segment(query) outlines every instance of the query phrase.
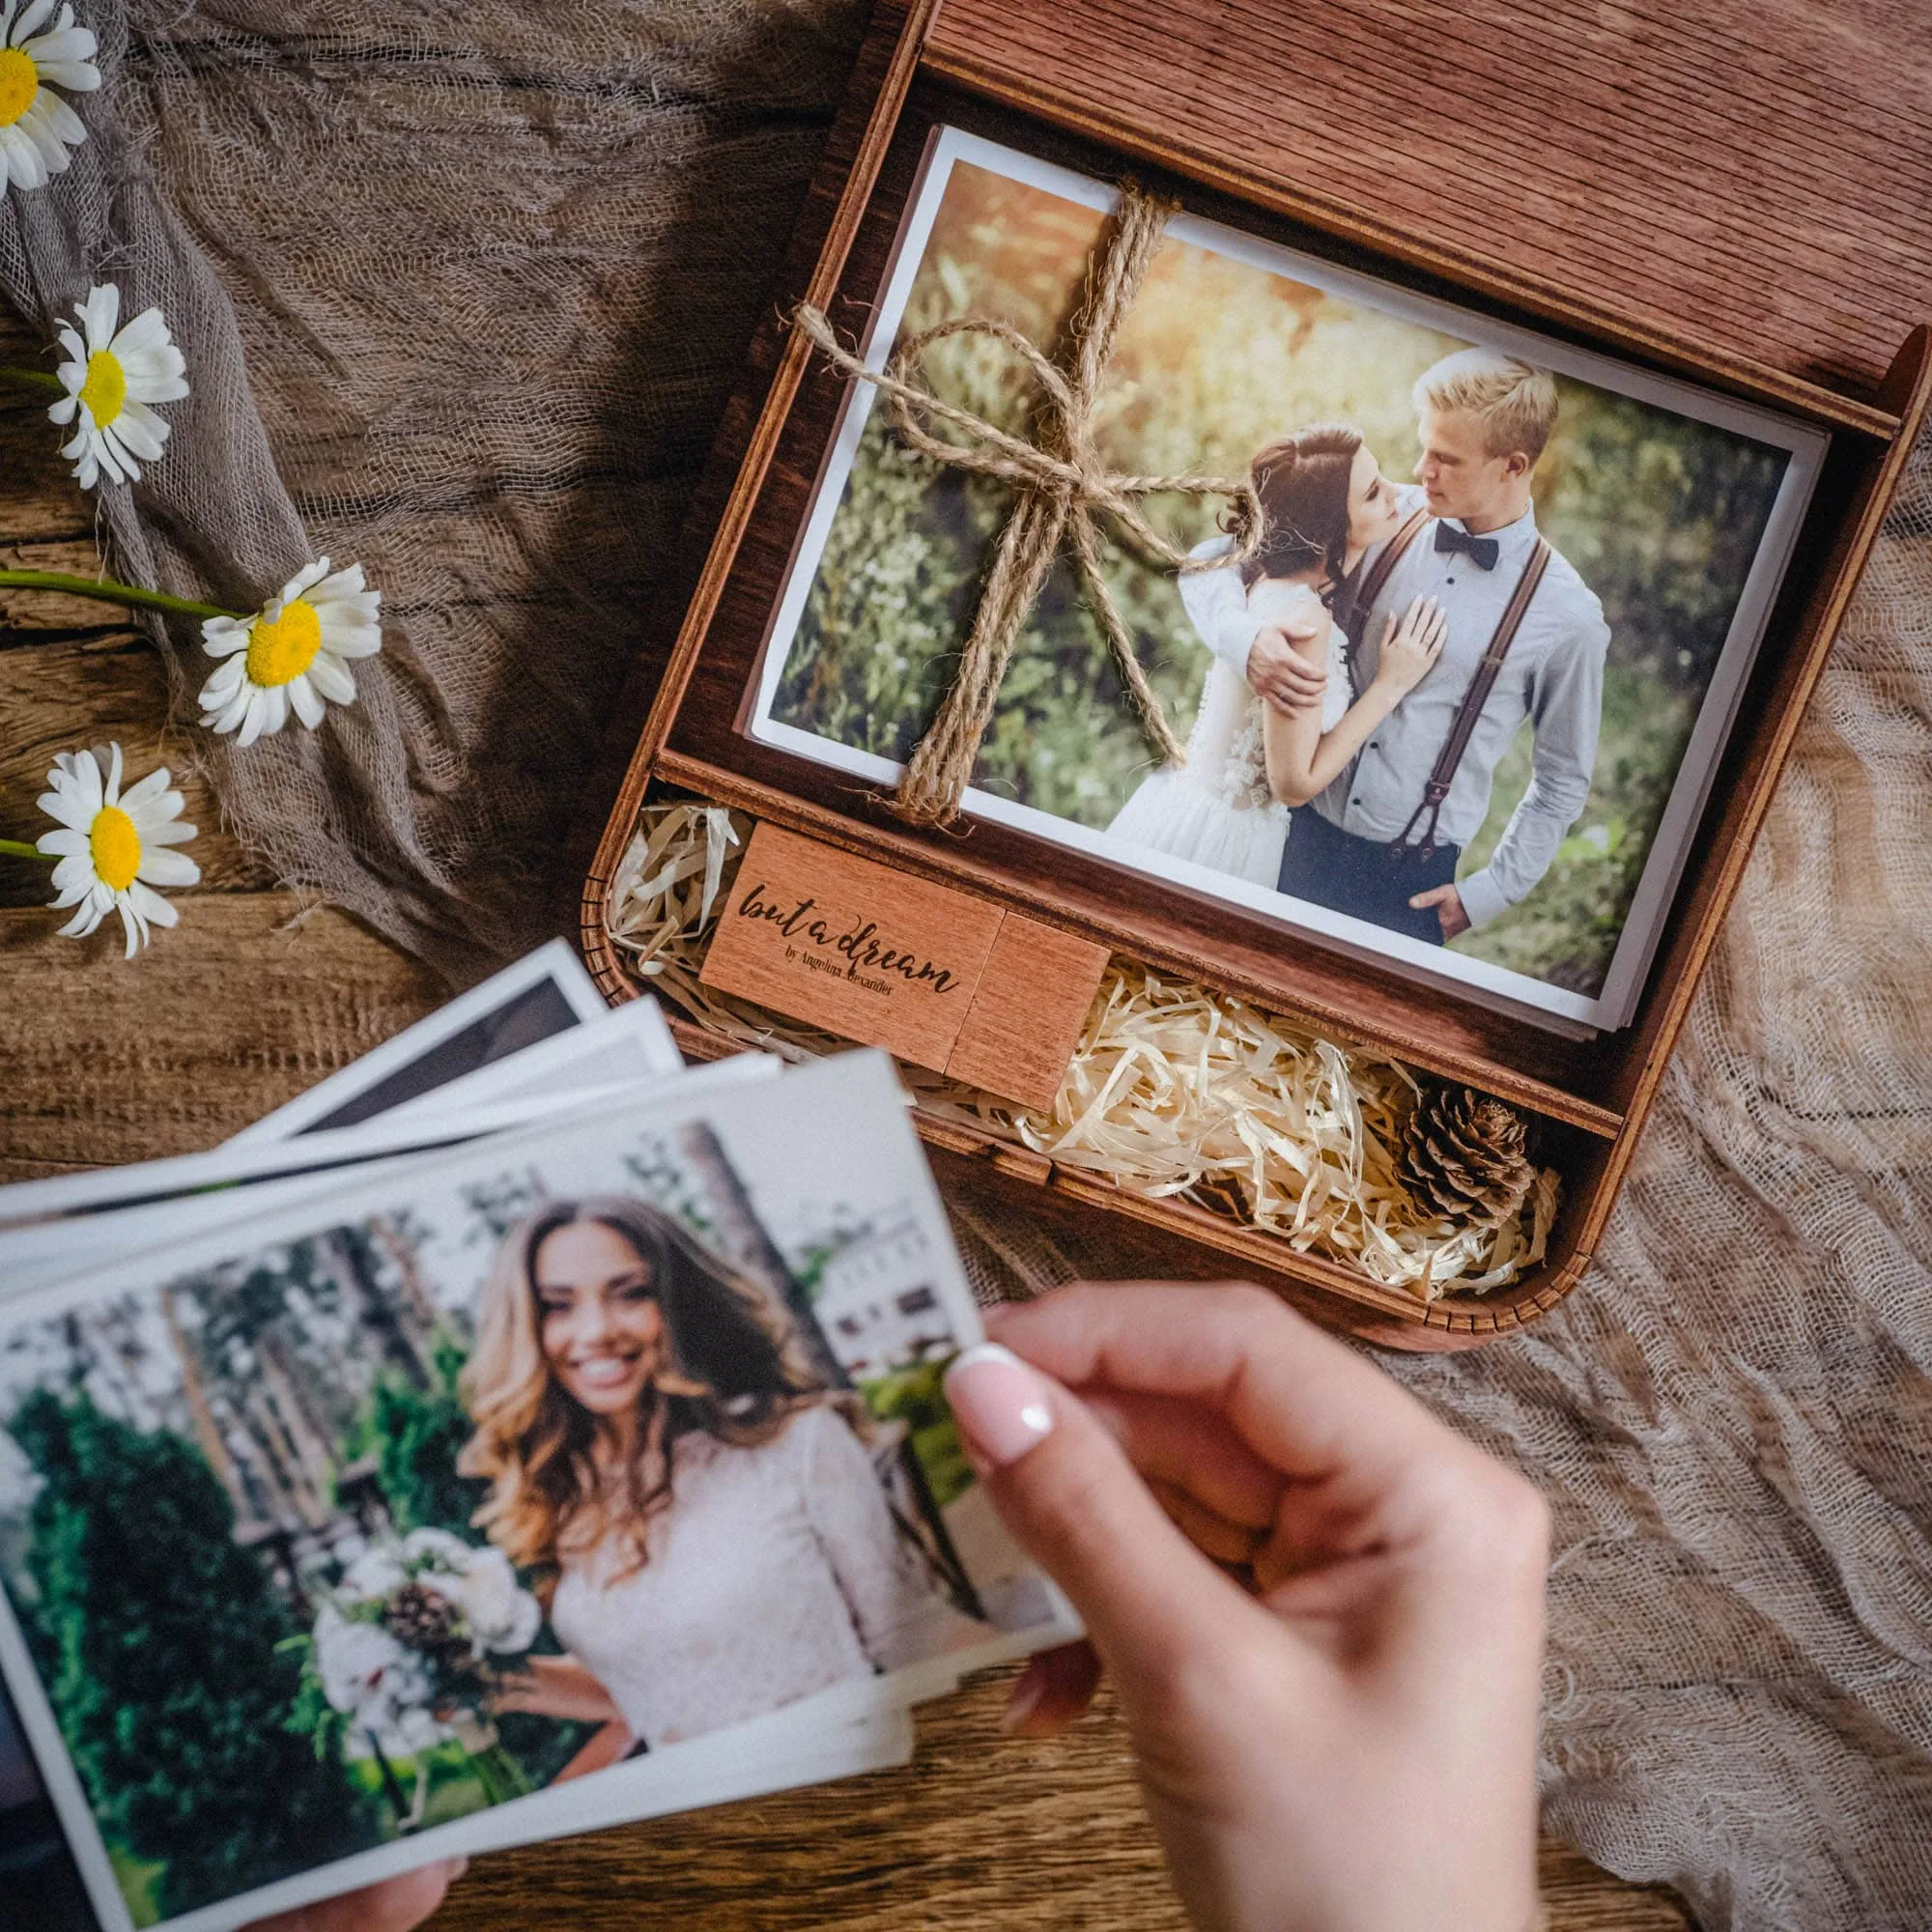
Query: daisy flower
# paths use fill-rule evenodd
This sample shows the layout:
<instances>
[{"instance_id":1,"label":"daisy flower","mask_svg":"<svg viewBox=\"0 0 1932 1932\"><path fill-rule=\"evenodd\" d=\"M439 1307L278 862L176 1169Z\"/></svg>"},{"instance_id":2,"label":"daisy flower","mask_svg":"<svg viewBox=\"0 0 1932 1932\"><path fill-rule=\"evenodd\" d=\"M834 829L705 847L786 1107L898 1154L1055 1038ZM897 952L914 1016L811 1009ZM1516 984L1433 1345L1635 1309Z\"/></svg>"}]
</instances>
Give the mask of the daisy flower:
<instances>
[{"instance_id":1,"label":"daisy flower","mask_svg":"<svg viewBox=\"0 0 1932 1932\"><path fill-rule=\"evenodd\" d=\"M57 334L67 356L55 373L66 394L47 411L52 422L64 426L79 417L75 435L60 452L74 463L80 487L92 489L102 474L113 484L139 480L138 461L151 463L160 457L170 427L149 405L181 399L189 393L184 357L171 339L159 307L152 306L117 330L121 300L118 286L96 285L75 310L81 331L63 324Z\"/></svg>"},{"instance_id":2,"label":"daisy flower","mask_svg":"<svg viewBox=\"0 0 1932 1932\"><path fill-rule=\"evenodd\" d=\"M119 910L127 935L126 957L149 942L151 924L174 926L179 914L154 888L191 886L202 876L194 861L169 848L194 839L197 828L182 822L183 795L169 789L170 774L164 766L122 793L123 753L118 744L84 753L60 754L48 776L49 790L37 801L60 828L39 838L37 850L58 860L52 877L55 908L80 908L60 933L78 938L92 934L111 910Z\"/></svg>"},{"instance_id":3,"label":"daisy flower","mask_svg":"<svg viewBox=\"0 0 1932 1932\"><path fill-rule=\"evenodd\" d=\"M87 139L86 128L54 88L82 93L99 89L102 77L93 63L98 44L94 33L74 25L72 6L62 6L55 20L55 0L0 0L0 193L11 185L34 190L70 165L70 152Z\"/></svg>"},{"instance_id":4,"label":"daisy flower","mask_svg":"<svg viewBox=\"0 0 1932 1932\"><path fill-rule=\"evenodd\" d=\"M243 747L281 728L291 711L309 729L321 724L327 701L349 705L357 694L347 661L373 655L381 649L380 592L367 589L360 564L332 572L327 555L302 569L258 612L246 618L212 617L202 624L204 651L223 661L199 693L203 725L220 733L239 731L237 744Z\"/></svg>"}]
</instances>

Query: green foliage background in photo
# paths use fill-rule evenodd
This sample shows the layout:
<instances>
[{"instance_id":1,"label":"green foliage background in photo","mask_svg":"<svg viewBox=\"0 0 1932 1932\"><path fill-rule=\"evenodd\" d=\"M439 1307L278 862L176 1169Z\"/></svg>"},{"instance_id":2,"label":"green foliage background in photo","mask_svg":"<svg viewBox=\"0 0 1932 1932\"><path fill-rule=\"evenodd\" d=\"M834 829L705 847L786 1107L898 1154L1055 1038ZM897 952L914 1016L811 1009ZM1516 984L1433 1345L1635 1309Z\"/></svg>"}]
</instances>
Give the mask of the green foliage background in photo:
<instances>
[{"instance_id":1,"label":"green foliage background in photo","mask_svg":"<svg viewBox=\"0 0 1932 1932\"><path fill-rule=\"evenodd\" d=\"M1561 422L1536 476L1538 524L1602 600L1612 631L1600 751L1591 798L1549 872L1528 898L1456 949L1588 995L1599 989L1784 470L1785 452L1563 378ZM1416 375L1461 341L1176 241L1166 242L1121 332L1094 418L1097 446L1122 470L1242 474L1256 446L1281 431L1340 419L1361 429L1388 475L1406 481L1419 454L1409 392ZM988 547L1009 507L1002 489L906 453L872 410L772 707L776 720L895 760L904 760L942 697L975 605ZM1018 642L975 775L975 785L1089 828L1104 828L1153 763L1094 623L1065 566L1057 566ZM964 315L1004 320L1042 346L1060 337L1101 226L1098 213L968 164L954 165L901 327L902 335ZM1174 580L1115 550L1106 570L1157 695L1184 736L1210 660L1186 621ZM1020 433L1036 401L1026 370L998 343L966 335L935 345L924 375L940 396ZM1528 726L1500 766L1488 821L1463 857L1464 873L1485 863L1530 777ZM1151 511L1174 540L1189 546L1215 530L1218 498L1157 499Z\"/></svg>"}]
</instances>

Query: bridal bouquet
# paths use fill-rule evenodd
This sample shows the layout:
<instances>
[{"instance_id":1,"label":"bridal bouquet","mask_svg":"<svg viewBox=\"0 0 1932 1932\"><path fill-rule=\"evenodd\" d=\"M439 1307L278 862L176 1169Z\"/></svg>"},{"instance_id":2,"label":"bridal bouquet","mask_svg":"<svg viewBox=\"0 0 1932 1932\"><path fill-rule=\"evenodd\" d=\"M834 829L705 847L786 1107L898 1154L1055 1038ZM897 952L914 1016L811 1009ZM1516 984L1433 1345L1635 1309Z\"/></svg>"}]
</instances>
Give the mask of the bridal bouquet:
<instances>
[{"instance_id":1,"label":"bridal bouquet","mask_svg":"<svg viewBox=\"0 0 1932 1932\"><path fill-rule=\"evenodd\" d=\"M420 1755L451 1739L465 1749L493 1803L519 1793L525 1781L497 1742L487 1705L510 1662L527 1654L541 1627L542 1610L499 1549L470 1545L447 1531L426 1528L375 1542L356 1558L322 1604L309 1635L294 1640L305 1650L304 1697L291 1722L315 1736L319 1750L336 1736L348 1756Z\"/></svg>"}]
</instances>

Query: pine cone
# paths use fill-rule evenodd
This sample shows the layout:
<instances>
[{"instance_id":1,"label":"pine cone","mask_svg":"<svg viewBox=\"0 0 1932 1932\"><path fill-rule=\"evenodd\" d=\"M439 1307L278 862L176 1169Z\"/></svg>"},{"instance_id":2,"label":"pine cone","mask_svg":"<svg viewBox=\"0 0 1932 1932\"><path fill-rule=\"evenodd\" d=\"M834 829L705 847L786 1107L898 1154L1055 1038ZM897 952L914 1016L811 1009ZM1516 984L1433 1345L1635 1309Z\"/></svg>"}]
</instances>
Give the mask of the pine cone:
<instances>
[{"instance_id":1,"label":"pine cone","mask_svg":"<svg viewBox=\"0 0 1932 1932\"><path fill-rule=\"evenodd\" d=\"M455 1645L459 1609L440 1594L416 1581L407 1581L398 1588L384 1610L383 1622L391 1634L410 1648L431 1657Z\"/></svg>"},{"instance_id":2,"label":"pine cone","mask_svg":"<svg viewBox=\"0 0 1932 1932\"><path fill-rule=\"evenodd\" d=\"M1440 1086L1426 1090L1406 1124L1397 1170L1402 1183L1420 1206L1463 1225L1501 1226L1519 1211L1536 1179L1536 1168L1524 1154L1527 1122L1515 1108L1493 1097L1458 1086Z\"/></svg>"}]
</instances>

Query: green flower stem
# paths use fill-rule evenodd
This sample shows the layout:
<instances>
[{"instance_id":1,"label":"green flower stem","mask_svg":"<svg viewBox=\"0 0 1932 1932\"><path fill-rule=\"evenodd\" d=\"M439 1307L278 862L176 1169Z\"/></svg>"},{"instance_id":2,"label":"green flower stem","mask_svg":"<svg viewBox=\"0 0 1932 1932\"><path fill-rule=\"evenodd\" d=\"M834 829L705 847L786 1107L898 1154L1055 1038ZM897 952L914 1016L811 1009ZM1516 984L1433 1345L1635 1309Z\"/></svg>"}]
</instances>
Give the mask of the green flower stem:
<instances>
[{"instance_id":1,"label":"green flower stem","mask_svg":"<svg viewBox=\"0 0 1932 1932\"><path fill-rule=\"evenodd\" d=\"M0 838L0 855L4 855L33 860L49 865L57 863L54 857L41 852L34 844L7 838Z\"/></svg>"},{"instance_id":2,"label":"green flower stem","mask_svg":"<svg viewBox=\"0 0 1932 1932\"><path fill-rule=\"evenodd\" d=\"M13 366L0 366L0 380L57 399L68 392L57 376L48 372Z\"/></svg>"},{"instance_id":3,"label":"green flower stem","mask_svg":"<svg viewBox=\"0 0 1932 1932\"><path fill-rule=\"evenodd\" d=\"M19 569L0 569L0 588L37 589L85 597L131 608L151 609L204 620L216 617L227 617L245 622L245 615L202 603L123 584L107 580L96 580L69 574Z\"/></svg>"}]
</instances>

